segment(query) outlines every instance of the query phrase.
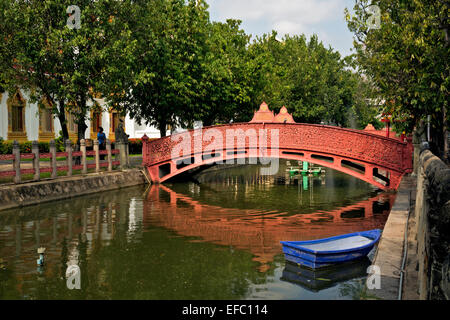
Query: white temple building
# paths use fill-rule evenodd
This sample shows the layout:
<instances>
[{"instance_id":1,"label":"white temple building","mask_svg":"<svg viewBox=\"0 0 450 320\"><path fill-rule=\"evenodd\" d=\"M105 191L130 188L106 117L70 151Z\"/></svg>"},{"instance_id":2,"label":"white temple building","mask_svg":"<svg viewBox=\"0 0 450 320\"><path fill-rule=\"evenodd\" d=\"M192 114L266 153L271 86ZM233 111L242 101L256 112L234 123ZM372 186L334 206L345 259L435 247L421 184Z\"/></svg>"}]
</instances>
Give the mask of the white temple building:
<instances>
[{"instance_id":1,"label":"white temple building","mask_svg":"<svg viewBox=\"0 0 450 320\"><path fill-rule=\"evenodd\" d=\"M0 137L4 140L16 140L20 142L37 140L38 141L47 142L58 137L61 127L59 120L56 116L52 114L49 108L49 103L44 98L40 102L43 107L39 108L37 103L30 103L29 93L25 90L18 89L15 93L11 94L7 92L0 93ZM126 133L129 134L129 138L140 138L145 134L150 138L159 138L160 134L158 129L144 124L140 125L128 116L122 117L112 109L108 107L104 100L99 98L92 101L88 101L88 106L94 106L87 116L87 129L85 133L85 139L96 139L98 128L102 126L108 139L114 140L114 130L118 125L119 119L123 119ZM74 141L77 139L77 126L74 122L74 117L70 114L66 113L67 123L70 139Z\"/></svg>"}]
</instances>

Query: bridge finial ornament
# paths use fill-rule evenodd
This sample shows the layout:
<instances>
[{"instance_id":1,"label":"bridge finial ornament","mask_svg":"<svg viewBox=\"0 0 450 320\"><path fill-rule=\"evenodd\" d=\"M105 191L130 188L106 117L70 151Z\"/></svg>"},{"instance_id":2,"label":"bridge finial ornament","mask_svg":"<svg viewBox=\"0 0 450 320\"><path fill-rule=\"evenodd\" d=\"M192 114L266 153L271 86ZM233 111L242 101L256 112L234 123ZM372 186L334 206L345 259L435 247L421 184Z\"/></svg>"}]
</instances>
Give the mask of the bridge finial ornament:
<instances>
[{"instance_id":1,"label":"bridge finial ornament","mask_svg":"<svg viewBox=\"0 0 450 320\"><path fill-rule=\"evenodd\" d=\"M291 114L289 114L286 107L284 106L280 109L280 113L274 117L273 122L286 123L295 123L295 122Z\"/></svg>"},{"instance_id":2,"label":"bridge finial ornament","mask_svg":"<svg viewBox=\"0 0 450 320\"><path fill-rule=\"evenodd\" d=\"M252 123L295 123L295 122L291 114L289 114L286 107L284 106L280 109L280 113L276 115L275 116L274 112L269 109L268 105L264 102L260 105L260 109L254 113L253 119L249 122Z\"/></svg>"},{"instance_id":3,"label":"bridge finial ornament","mask_svg":"<svg viewBox=\"0 0 450 320\"><path fill-rule=\"evenodd\" d=\"M274 115L273 111L270 111L268 105L264 102L260 105L260 109L254 113L253 119L249 122L252 123L258 123L273 122L274 116Z\"/></svg>"}]
</instances>

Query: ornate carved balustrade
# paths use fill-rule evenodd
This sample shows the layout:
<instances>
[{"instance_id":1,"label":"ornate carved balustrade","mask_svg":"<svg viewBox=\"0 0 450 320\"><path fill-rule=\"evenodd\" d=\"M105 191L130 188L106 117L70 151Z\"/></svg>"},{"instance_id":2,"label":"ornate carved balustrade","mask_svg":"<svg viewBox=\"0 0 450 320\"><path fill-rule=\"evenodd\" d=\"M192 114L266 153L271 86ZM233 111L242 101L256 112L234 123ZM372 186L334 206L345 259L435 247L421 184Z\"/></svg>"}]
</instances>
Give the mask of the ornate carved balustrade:
<instances>
[{"instance_id":1,"label":"ornate carved balustrade","mask_svg":"<svg viewBox=\"0 0 450 320\"><path fill-rule=\"evenodd\" d=\"M144 135L143 139L143 165L147 167L151 179L156 183L163 182L185 171L207 164L234 159L267 156L274 158L280 158L306 161L341 171L368 182L382 189L396 189L404 174L412 171L412 144L359 130L348 129L332 126L309 124L285 123L254 123L240 123L202 128L181 133L151 141Z\"/></svg>"}]
</instances>

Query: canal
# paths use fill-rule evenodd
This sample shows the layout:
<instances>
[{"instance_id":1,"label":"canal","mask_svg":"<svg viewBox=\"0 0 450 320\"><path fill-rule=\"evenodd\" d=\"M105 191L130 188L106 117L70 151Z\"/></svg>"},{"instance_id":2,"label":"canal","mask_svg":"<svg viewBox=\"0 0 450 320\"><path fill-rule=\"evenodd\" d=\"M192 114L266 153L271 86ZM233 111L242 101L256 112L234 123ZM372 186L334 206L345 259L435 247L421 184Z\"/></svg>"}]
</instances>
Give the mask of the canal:
<instances>
[{"instance_id":1,"label":"canal","mask_svg":"<svg viewBox=\"0 0 450 320\"><path fill-rule=\"evenodd\" d=\"M282 160L278 176L260 176L260 166L254 165L209 169L197 175L195 181L165 183L161 186L141 186L1 212L0 217L0 259L4 259L0 272L0 299L285 299L358 299L367 297L365 288L366 270L370 263L369 259L316 273L285 263L280 244L281 240L307 240L384 227L396 194L383 192L360 180L330 169L321 175L291 178L286 171L289 164ZM67 288L65 276L68 265L78 265L81 271L80 290ZM45 265L37 267L38 247L45 247Z\"/></svg>"}]
</instances>

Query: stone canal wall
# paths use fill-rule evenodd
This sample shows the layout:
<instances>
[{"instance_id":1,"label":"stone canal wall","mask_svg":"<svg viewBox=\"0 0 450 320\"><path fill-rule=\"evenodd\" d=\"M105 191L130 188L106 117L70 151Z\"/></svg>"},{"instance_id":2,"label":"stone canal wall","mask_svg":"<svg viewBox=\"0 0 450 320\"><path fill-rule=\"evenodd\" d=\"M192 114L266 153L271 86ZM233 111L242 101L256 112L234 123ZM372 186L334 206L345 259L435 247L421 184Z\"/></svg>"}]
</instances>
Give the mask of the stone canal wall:
<instances>
[{"instance_id":1,"label":"stone canal wall","mask_svg":"<svg viewBox=\"0 0 450 320\"><path fill-rule=\"evenodd\" d=\"M137 169L131 169L118 172L95 174L90 174L82 176L76 176L45 181L0 186L0 210L3 210L18 207L32 205L44 202L58 200L100 192L128 187L148 183L143 173Z\"/></svg>"},{"instance_id":2,"label":"stone canal wall","mask_svg":"<svg viewBox=\"0 0 450 320\"><path fill-rule=\"evenodd\" d=\"M450 299L450 293L449 283L450 277L449 269L450 249L450 168L442 161L428 150L423 150L420 155L417 182L417 188L415 210L415 214L417 221L417 249L418 271L418 288L420 299Z\"/></svg>"}]
</instances>

